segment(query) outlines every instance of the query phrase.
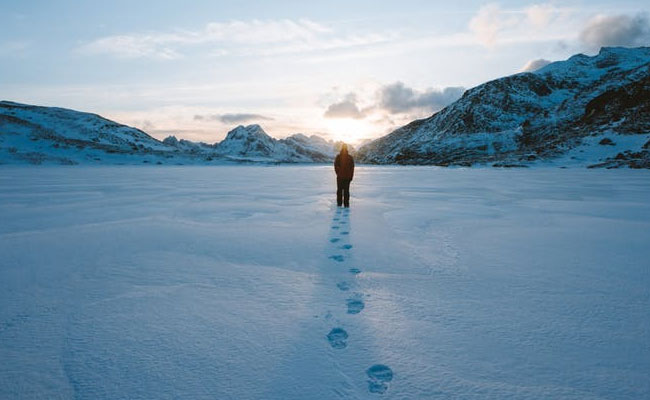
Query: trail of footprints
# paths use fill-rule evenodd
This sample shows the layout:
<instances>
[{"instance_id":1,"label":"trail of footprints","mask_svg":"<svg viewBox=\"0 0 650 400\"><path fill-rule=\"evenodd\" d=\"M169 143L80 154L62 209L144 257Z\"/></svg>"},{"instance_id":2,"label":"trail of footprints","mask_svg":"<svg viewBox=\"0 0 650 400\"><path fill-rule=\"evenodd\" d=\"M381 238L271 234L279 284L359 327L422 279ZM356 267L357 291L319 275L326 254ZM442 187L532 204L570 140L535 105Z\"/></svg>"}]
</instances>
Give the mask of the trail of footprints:
<instances>
[{"instance_id":1,"label":"trail of footprints","mask_svg":"<svg viewBox=\"0 0 650 400\"><path fill-rule=\"evenodd\" d=\"M393 372L390 367L382 364L374 364L365 371L368 378L368 391L371 393L384 394L388 389L389 383L393 378ZM338 208L333 219L332 231L332 236L329 240L330 243L337 244L343 239L349 238L349 225L347 220L349 216L349 208L342 209ZM338 350L345 349L348 345L349 333L341 327L333 327L326 336L331 347ZM365 307L364 299L364 293L354 292L346 299L347 313L353 315L361 313ZM336 247L337 253L327 257L337 263L344 263L349 257L350 251L353 247L350 243L345 243ZM343 292L350 292L354 284L344 280L336 284L337 288ZM362 272L359 268L353 267L349 267L347 271L351 276L355 277Z\"/></svg>"}]
</instances>

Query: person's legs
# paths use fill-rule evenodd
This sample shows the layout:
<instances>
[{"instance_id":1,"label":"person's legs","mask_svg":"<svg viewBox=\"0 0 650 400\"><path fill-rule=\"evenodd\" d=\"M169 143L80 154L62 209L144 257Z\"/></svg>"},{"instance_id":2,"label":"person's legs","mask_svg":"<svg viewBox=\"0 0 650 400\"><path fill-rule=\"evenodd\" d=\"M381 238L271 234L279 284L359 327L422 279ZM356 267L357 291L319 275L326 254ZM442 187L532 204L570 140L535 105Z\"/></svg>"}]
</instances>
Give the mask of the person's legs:
<instances>
[{"instance_id":1,"label":"person's legs","mask_svg":"<svg viewBox=\"0 0 650 400\"><path fill-rule=\"evenodd\" d=\"M344 197L343 202L345 207L349 207L350 205L350 194L349 190L351 181L352 180L346 179L344 183L343 192Z\"/></svg>"},{"instance_id":2,"label":"person's legs","mask_svg":"<svg viewBox=\"0 0 650 400\"><path fill-rule=\"evenodd\" d=\"M337 204L339 207L342 206L343 202L343 193L342 193L344 185L343 184L343 180L339 178L337 178Z\"/></svg>"}]
</instances>

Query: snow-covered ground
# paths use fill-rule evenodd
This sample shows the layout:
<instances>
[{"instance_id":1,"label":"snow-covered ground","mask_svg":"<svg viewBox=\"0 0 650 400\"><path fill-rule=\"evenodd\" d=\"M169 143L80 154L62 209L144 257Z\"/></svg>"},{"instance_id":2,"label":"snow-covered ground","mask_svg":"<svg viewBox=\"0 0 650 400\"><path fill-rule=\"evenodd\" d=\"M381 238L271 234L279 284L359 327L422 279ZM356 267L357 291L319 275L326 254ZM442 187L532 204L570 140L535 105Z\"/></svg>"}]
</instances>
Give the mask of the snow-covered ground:
<instances>
[{"instance_id":1,"label":"snow-covered ground","mask_svg":"<svg viewBox=\"0 0 650 400\"><path fill-rule=\"evenodd\" d=\"M334 207L332 169L328 166L223 166L219 167L2 167L0 176L0 399L78 398L83 399L334 399L426 399L433 398L506 399L648 399L650 392L650 171L535 168L522 170L359 167L352 186L352 209L348 212Z\"/></svg>"}]
</instances>

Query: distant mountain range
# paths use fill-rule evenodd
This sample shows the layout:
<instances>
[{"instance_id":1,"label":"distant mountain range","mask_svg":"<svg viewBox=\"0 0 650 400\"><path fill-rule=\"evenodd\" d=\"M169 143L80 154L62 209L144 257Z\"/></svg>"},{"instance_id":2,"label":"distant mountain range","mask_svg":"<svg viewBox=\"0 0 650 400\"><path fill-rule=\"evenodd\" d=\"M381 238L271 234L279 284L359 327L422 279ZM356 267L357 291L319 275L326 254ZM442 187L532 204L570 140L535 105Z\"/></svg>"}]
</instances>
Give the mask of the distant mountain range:
<instances>
[{"instance_id":1,"label":"distant mountain range","mask_svg":"<svg viewBox=\"0 0 650 400\"><path fill-rule=\"evenodd\" d=\"M376 164L442 165L514 167L544 164L569 166L650 168L650 47L634 48L603 48L598 55L591 57L579 54L564 61L552 63L534 72L521 73L490 81L466 91L460 99L428 118L414 121L383 137L362 145L356 153L358 162ZM0 163L101 164L210 164L232 162L330 162L341 144L313 135L296 134L280 140L270 137L259 125L239 126L229 132L223 141L213 144L198 143L169 136L161 142L138 129L116 123L97 115L59 108L35 106L3 101L0 105Z\"/></svg>"},{"instance_id":2,"label":"distant mountain range","mask_svg":"<svg viewBox=\"0 0 650 400\"><path fill-rule=\"evenodd\" d=\"M259 125L239 126L229 132L224 140L212 145L168 137L161 142L138 129L116 123L97 115L59 108L35 106L4 101L0 103L0 163L9 164L29 163L38 164L209 164L229 162L283 162L287 163L304 162L328 162L332 160L340 144L312 135L296 134L284 139L277 140L269 136Z\"/></svg>"},{"instance_id":3,"label":"distant mountain range","mask_svg":"<svg viewBox=\"0 0 650 400\"><path fill-rule=\"evenodd\" d=\"M562 165L574 164L607 167L627 166L641 168L650 168L650 47L635 48L602 48L598 55L591 57L579 54L564 61L552 63L537 71L517 74L491 81L468 90L460 99L428 118L414 121L381 138L362 146L356 154L360 162L380 164L401 164L522 166L533 165L549 161Z\"/></svg>"}]
</instances>

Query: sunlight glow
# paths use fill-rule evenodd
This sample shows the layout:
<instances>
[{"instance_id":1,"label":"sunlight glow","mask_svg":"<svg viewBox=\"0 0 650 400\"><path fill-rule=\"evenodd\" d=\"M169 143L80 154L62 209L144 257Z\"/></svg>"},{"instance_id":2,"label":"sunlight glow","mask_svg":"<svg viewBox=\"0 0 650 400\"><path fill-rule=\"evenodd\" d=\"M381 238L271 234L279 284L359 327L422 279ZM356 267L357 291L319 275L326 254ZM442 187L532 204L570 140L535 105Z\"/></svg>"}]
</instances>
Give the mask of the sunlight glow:
<instances>
[{"instance_id":1,"label":"sunlight glow","mask_svg":"<svg viewBox=\"0 0 650 400\"><path fill-rule=\"evenodd\" d=\"M359 143L363 139L372 136L376 129L372 124L364 120L345 118L340 119L326 119L326 125L328 132L333 140L338 141L342 141L354 145Z\"/></svg>"}]
</instances>

